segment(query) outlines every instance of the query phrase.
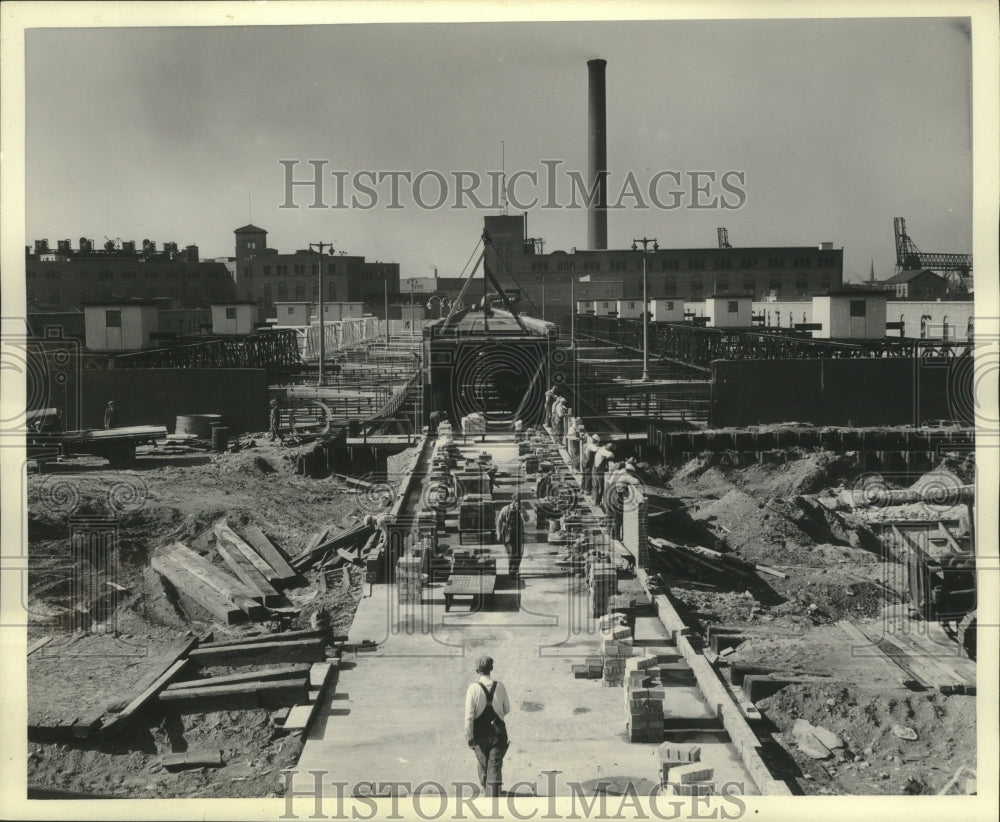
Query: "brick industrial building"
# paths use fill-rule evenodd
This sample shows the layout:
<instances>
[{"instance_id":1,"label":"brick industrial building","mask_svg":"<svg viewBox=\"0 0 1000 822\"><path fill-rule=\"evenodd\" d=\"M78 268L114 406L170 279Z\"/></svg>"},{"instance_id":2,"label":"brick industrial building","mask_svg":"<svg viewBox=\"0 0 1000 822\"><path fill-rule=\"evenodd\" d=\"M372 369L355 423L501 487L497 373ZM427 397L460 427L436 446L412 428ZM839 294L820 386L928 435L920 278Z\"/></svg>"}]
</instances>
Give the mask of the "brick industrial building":
<instances>
[{"instance_id":1,"label":"brick industrial building","mask_svg":"<svg viewBox=\"0 0 1000 822\"><path fill-rule=\"evenodd\" d=\"M779 297L803 296L839 288L843 283L843 249L835 249L830 242L809 246L725 248L659 248L646 254L648 297L698 301L717 293L751 295L756 301L772 293ZM584 299L598 281L605 283L604 291L621 289L619 294L593 293L593 298L617 296L626 299L642 298L643 252L626 249L578 249L541 253L538 241L527 236L526 215L485 217L485 226L494 246L488 250L485 264L506 288L518 289L540 308L544 282L546 313L551 319L568 311L571 300L570 277L577 277L576 299ZM527 299L522 299L522 305L530 305Z\"/></svg>"}]
</instances>

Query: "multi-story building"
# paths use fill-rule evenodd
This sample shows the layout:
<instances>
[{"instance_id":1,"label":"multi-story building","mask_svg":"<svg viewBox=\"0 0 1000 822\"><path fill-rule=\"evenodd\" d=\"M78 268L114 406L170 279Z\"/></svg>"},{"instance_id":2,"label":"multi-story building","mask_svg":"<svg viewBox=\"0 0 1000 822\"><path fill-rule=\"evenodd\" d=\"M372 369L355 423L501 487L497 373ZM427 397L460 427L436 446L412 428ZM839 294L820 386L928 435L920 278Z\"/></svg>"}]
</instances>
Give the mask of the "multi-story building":
<instances>
[{"instance_id":1,"label":"multi-story building","mask_svg":"<svg viewBox=\"0 0 1000 822\"><path fill-rule=\"evenodd\" d=\"M697 302L715 294L737 294L759 299L773 293L776 297L804 296L839 288L843 281L843 250L826 241L813 246L652 249L647 253L625 249L582 250L541 252L540 243L526 234L526 216L486 216L484 225L493 243L486 256L487 269L496 276L504 288L518 288L538 306L542 305L542 288L544 283L547 318L557 320L571 305L571 277L576 276L578 288L583 277L621 282L620 299L641 299L644 257L647 271L648 297ZM586 299L577 292L576 299Z\"/></svg>"},{"instance_id":2,"label":"multi-story building","mask_svg":"<svg viewBox=\"0 0 1000 822\"><path fill-rule=\"evenodd\" d=\"M318 302L320 254L307 249L285 255L267 246L267 230L249 224L235 230L235 286L238 299L256 301L258 306L258 320L262 322L274 313L275 302ZM399 263L367 262L364 257L335 252L322 255L324 299L333 302L358 302L381 306L384 302L385 288L395 298L400 292Z\"/></svg>"},{"instance_id":3,"label":"multi-story building","mask_svg":"<svg viewBox=\"0 0 1000 822\"><path fill-rule=\"evenodd\" d=\"M227 266L220 262L199 261L199 247L191 245L181 250L176 243L165 243L161 251L154 242L145 239L140 247L133 241L120 242L110 241L101 248L96 248L92 240L80 238L78 249L73 249L69 240L60 240L55 251L49 250L48 240L36 240L33 247L26 247L26 291L29 310L69 310L91 302L134 299L157 300L176 308L202 308L209 303L235 299L235 287Z\"/></svg>"}]
</instances>

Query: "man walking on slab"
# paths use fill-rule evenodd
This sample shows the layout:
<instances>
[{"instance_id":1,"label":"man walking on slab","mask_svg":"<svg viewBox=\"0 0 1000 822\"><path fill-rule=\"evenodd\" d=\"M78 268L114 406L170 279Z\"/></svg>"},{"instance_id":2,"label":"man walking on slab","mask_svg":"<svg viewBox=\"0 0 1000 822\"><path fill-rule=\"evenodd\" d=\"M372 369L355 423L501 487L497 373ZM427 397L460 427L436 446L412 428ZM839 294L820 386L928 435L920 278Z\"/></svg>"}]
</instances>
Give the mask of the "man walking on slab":
<instances>
[{"instance_id":1,"label":"man walking on slab","mask_svg":"<svg viewBox=\"0 0 1000 822\"><path fill-rule=\"evenodd\" d=\"M511 710L505 686L492 678L493 660L491 656L482 656L477 661L476 672L479 676L467 689L465 705L465 735L470 748L474 750L478 764L479 782L487 796L496 797L500 795L503 759L509 744L504 718Z\"/></svg>"},{"instance_id":2,"label":"man walking on slab","mask_svg":"<svg viewBox=\"0 0 1000 822\"><path fill-rule=\"evenodd\" d=\"M519 494L515 494L512 502L500 510L497 516L495 529L498 541L504 543L508 557L508 574L511 579L517 581L519 577L519 569L523 554L525 523Z\"/></svg>"}]
</instances>

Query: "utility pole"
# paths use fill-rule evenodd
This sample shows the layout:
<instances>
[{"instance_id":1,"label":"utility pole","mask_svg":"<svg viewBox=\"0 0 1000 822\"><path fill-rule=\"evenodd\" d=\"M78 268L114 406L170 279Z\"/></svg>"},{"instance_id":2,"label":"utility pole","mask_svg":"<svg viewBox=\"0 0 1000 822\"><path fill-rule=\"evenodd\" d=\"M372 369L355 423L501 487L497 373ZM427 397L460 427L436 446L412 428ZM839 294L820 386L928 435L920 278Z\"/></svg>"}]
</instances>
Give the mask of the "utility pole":
<instances>
[{"instance_id":1,"label":"utility pole","mask_svg":"<svg viewBox=\"0 0 1000 822\"><path fill-rule=\"evenodd\" d=\"M570 263L571 306L570 307L570 350L575 350L575 315L576 311L575 300L575 263Z\"/></svg>"},{"instance_id":2,"label":"utility pole","mask_svg":"<svg viewBox=\"0 0 1000 822\"><path fill-rule=\"evenodd\" d=\"M385 345L386 351L389 347L389 325L388 308L389 304L388 299L388 270L383 269L384 287L384 298L385 302L384 306L385 310L384 320L385 324Z\"/></svg>"},{"instance_id":3,"label":"utility pole","mask_svg":"<svg viewBox=\"0 0 1000 822\"><path fill-rule=\"evenodd\" d=\"M331 243L309 243L310 250L317 248L319 255L318 280L318 291L317 295L318 301L319 364L318 373L318 385L322 386L324 381L325 340L324 309L323 268L324 248L329 248L331 255L334 250Z\"/></svg>"},{"instance_id":4,"label":"utility pole","mask_svg":"<svg viewBox=\"0 0 1000 822\"><path fill-rule=\"evenodd\" d=\"M658 244L655 238L633 239L632 251L638 250L638 243L642 243L643 248L642 269L643 278L642 283L643 288L642 311L643 346L643 369L642 382L649 382L649 357L648 334L648 297L647 262L648 244L652 243L654 252L658 250Z\"/></svg>"}]
</instances>

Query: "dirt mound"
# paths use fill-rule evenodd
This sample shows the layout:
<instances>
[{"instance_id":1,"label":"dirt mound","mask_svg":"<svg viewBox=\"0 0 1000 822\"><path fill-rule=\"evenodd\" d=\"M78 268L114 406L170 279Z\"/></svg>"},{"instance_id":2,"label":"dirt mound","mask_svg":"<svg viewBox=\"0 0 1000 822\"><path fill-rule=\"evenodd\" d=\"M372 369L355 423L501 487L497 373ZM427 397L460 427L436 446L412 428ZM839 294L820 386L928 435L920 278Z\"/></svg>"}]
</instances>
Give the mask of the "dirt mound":
<instances>
[{"instance_id":1,"label":"dirt mound","mask_svg":"<svg viewBox=\"0 0 1000 822\"><path fill-rule=\"evenodd\" d=\"M810 793L875 794L935 793L942 788L960 764L975 766L976 710L975 697L958 695L891 693L880 690L822 684L801 684L789 686L757 703L766 717L777 729L776 741L789 753L800 772L809 777L799 783ZM812 759L798 748L791 733L795 720L801 718L836 733L846 743L843 756L822 761ZM915 731L916 739L903 739L894 728Z\"/></svg>"},{"instance_id":2,"label":"dirt mound","mask_svg":"<svg viewBox=\"0 0 1000 822\"><path fill-rule=\"evenodd\" d=\"M736 484L755 496L763 498L786 498L797 495L815 493L856 473L856 462L844 455L825 452L809 452L798 449L787 452L787 461L756 463L740 471Z\"/></svg>"},{"instance_id":3,"label":"dirt mound","mask_svg":"<svg viewBox=\"0 0 1000 822\"><path fill-rule=\"evenodd\" d=\"M814 540L797 522L802 512L793 504L781 500L761 501L741 490L733 489L720 499L698 510L692 517L695 521L704 521L718 529L719 536L740 556L751 561L763 563L792 563L800 560L803 549L814 544Z\"/></svg>"}]
</instances>

